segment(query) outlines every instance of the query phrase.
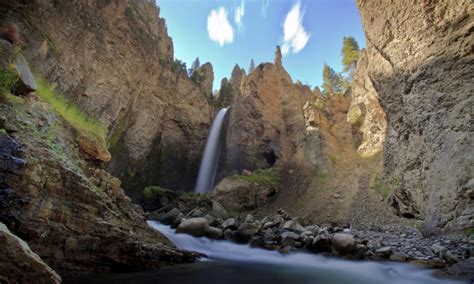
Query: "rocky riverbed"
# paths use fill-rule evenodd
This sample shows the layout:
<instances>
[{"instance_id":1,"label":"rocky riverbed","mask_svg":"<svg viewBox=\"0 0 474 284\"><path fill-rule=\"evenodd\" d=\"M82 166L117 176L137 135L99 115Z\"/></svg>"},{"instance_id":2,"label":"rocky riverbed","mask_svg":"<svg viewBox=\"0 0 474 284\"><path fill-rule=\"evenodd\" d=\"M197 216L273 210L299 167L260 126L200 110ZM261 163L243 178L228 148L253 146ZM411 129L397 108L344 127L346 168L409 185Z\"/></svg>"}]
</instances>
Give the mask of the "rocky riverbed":
<instances>
[{"instance_id":1,"label":"rocky riverbed","mask_svg":"<svg viewBox=\"0 0 474 284\"><path fill-rule=\"evenodd\" d=\"M179 202L167 200L170 204L148 214L148 219L160 222L175 228L177 233L183 233L198 237L206 237L212 239L223 239L237 243L248 244L253 247L259 247L271 250L277 250L283 253L302 251L341 257L348 259L407 262L426 268L437 268L442 275L466 278L474 276L474 240L472 236L462 239L444 236L424 236L415 228L398 224L375 227L369 230L358 230L345 226L317 225L304 218L292 216L280 208L273 215L258 217L247 213L231 214L219 203L204 196L193 198L189 194L184 199L193 199L195 207L184 204L182 195Z\"/></svg>"}]
</instances>

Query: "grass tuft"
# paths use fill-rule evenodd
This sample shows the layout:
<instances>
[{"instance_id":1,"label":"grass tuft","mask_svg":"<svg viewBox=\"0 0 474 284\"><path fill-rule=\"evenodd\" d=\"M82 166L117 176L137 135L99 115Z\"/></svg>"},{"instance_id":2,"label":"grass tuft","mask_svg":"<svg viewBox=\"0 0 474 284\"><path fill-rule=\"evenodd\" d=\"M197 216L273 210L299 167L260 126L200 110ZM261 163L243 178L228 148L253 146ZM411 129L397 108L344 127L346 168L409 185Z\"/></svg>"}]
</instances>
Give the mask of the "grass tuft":
<instances>
[{"instance_id":1,"label":"grass tuft","mask_svg":"<svg viewBox=\"0 0 474 284\"><path fill-rule=\"evenodd\" d=\"M73 104L63 95L56 92L55 91L52 86L42 79L37 79L38 87L37 94L44 100L66 121L77 130L90 139L99 144L105 146L106 136L107 131L106 127L96 120L88 115Z\"/></svg>"},{"instance_id":2,"label":"grass tuft","mask_svg":"<svg viewBox=\"0 0 474 284\"><path fill-rule=\"evenodd\" d=\"M234 179L239 179L244 180L262 185L274 187L278 187L280 183L280 174L281 168L277 166L267 169L259 169L251 173L252 174L247 176L243 175L235 175L231 177Z\"/></svg>"}]
</instances>

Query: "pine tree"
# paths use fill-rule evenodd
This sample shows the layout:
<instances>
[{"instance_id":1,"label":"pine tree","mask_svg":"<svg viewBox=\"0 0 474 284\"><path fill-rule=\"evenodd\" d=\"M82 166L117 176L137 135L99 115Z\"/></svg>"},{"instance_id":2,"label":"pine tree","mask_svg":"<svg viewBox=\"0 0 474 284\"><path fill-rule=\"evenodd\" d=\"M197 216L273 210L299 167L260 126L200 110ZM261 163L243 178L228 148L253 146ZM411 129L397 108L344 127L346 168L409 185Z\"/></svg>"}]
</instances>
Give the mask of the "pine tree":
<instances>
[{"instance_id":1,"label":"pine tree","mask_svg":"<svg viewBox=\"0 0 474 284\"><path fill-rule=\"evenodd\" d=\"M251 59L251 60L248 73L249 75L255 68L255 64L253 59Z\"/></svg>"},{"instance_id":2,"label":"pine tree","mask_svg":"<svg viewBox=\"0 0 474 284\"><path fill-rule=\"evenodd\" d=\"M200 66L200 62L198 57L197 57L192 64L190 69L189 70L189 75L192 76L195 70L196 71Z\"/></svg>"},{"instance_id":3,"label":"pine tree","mask_svg":"<svg viewBox=\"0 0 474 284\"><path fill-rule=\"evenodd\" d=\"M323 90L323 94L327 95L332 94L341 94L345 92L346 88L346 87L343 81L344 79L341 75L335 72L329 65L325 64L324 63L323 72L323 84L322 86Z\"/></svg>"},{"instance_id":4,"label":"pine tree","mask_svg":"<svg viewBox=\"0 0 474 284\"><path fill-rule=\"evenodd\" d=\"M343 68L343 72L350 72L355 66L359 58L359 55L360 51L359 46L356 40L352 37L344 37L343 40L343 46L341 51L342 57Z\"/></svg>"}]
</instances>

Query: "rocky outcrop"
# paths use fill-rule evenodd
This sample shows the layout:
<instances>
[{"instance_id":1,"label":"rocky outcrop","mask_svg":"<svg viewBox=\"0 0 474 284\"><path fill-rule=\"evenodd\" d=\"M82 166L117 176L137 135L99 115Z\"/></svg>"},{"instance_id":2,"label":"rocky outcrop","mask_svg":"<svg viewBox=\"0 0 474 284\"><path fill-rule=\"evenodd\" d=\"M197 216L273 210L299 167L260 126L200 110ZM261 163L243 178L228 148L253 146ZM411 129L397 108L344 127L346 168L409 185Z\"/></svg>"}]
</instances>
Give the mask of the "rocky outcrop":
<instances>
[{"instance_id":1,"label":"rocky outcrop","mask_svg":"<svg viewBox=\"0 0 474 284\"><path fill-rule=\"evenodd\" d=\"M31 250L28 244L10 232L6 226L2 223L0 223L0 241L2 245L0 247L0 254L1 258L0 265L0 281L7 283L26 283L34 280L35 283L61 283L61 277L46 264L42 261L40 257Z\"/></svg>"},{"instance_id":2,"label":"rocky outcrop","mask_svg":"<svg viewBox=\"0 0 474 284\"><path fill-rule=\"evenodd\" d=\"M472 127L474 56L472 52L474 14L471 0L462 0L455 3L448 1L423 1L415 3L411 1L379 2L357 0L366 34L367 48L361 60L367 60L369 65L366 83L369 87L375 89L387 118L387 135L384 147L384 180L392 192L391 204L400 215L424 219L425 232L435 232L442 228L448 232L474 226L474 172L472 151L474 135Z\"/></svg>"},{"instance_id":3,"label":"rocky outcrop","mask_svg":"<svg viewBox=\"0 0 474 284\"><path fill-rule=\"evenodd\" d=\"M224 78L221 82L221 87L217 95L216 104L218 108L223 108L231 106L241 95L241 87L246 78L245 70L241 68L236 64L233 69L231 75L230 80Z\"/></svg>"},{"instance_id":4,"label":"rocky outcrop","mask_svg":"<svg viewBox=\"0 0 474 284\"><path fill-rule=\"evenodd\" d=\"M191 77L192 80L198 85L201 92L209 101L212 97L214 78L213 68L211 63L207 62L195 70L194 71Z\"/></svg>"},{"instance_id":5,"label":"rocky outcrop","mask_svg":"<svg viewBox=\"0 0 474 284\"><path fill-rule=\"evenodd\" d=\"M374 87L368 73L371 67L367 53L364 49L360 55L354 75L354 78L351 87L351 104L347 116L347 121L351 124L355 131L355 136L361 132L361 139L357 142L358 152L362 157L369 158L382 152L383 150L386 134L387 125L384 111L380 105L378 94Z\"/></svg>"},{"instance_id":6,"label":"rocky outcrop","mask_svg":"<svg viewBox=\"0 0 474 284\"><path fill-rule=\"evenodd\" d=\"M123 180L126 190L136 200L140 198L143 187L150 184L158 185L168 188L184 190L192 188L197 174L202 146L205 141L212 113L207 101L196 84L190 80L180 63L174 60L172 40L167 34L165 21L159 17L159 9L153 2L145 0L93 1L60 2L49 1L1 1L0 12L6 18L19 24L23 32L24 44L23 49L34 69L56 85L58 89L91 115L97 118L109 128L109 143L112 156L109 169Z\"/></svg>"},{"instance_id":7,"label":"rocky outcrop","mask_svg":"<svg viewBox=\"0 0 474 284\"><path fill-rule=\"evenodd\" d=\"M36 81L23 55L19 53L19 50L8 42L0 38L0 69L4 70L8 70L14 73L17 78L13 91L17 95L25 95L37 89Z\"/></svg>"},{"instance_id":8,"label":"rocky outcrop","mask_svg":"<svg viewBox=\"0 0 474 284\"><path fill-rule=\"evenodd\" d=\"M245 169L250 170L270 167L279 162L289 161L296 154L297 150L305 140L305 128L302 108L307 99L311 97L311 91L308 87L294 85L290 77L281 64L260 64L243 82L241 88L241 94L231 106L225 144L222 155L223 167L218 176L222 177L241 172Z\"/></svg>"},{"instance_id":9,"label":"rocky outcrop","mask_svg":"<svg viewBox=\"0 0 474 284\"><path fill-rule=\"evenodd\" d=\"M238 176L233 176L224 179L218 184L216 186L211 194L211 198L219 202L228 210L243 212L261 207L270 201L271 197L275 196L278 190L276 186L269 185L250 181Z\"/></svg>"},{"instance_id":10,"label":"rocky outcrop","mask_svg":"<svg viewBox=\"0 0 474 284\"><path fill-rule=\"evenodd\" d=\"M6 102L0 104L1 121L0 142L0 219L15 235L20 237L51 267L62 274L92 272L157 269L165 264L191 262L196 258L194 254L178 250L163 236L149 227L145 222L140 208L131 203L121 187L120 181L93 163L85 159L76 140L76 131L69 126L45 103L35 95L12 99L8 97ZM22 265L20 260L9 265ZM6 246L2 240L2 250Z\"/></svg>"}]
</instances>

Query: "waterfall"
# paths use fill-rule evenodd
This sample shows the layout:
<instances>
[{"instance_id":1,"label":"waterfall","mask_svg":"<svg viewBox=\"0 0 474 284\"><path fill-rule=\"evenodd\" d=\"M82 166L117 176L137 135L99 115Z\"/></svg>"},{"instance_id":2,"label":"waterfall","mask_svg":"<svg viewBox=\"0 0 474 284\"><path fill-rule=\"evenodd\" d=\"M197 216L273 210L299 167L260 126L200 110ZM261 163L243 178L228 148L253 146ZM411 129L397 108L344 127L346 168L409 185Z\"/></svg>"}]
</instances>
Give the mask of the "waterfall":
<instances>
[{"instance_id":1,"label":"waterfall","mask_svg":"<svg viewBox=\"0 0 474 284\"><path fill-rule=\"evenodd\" d=\"M224 123L227 110L227 108L222 108L217 114L214 120L209 133L200 166L198 177L196 184L195 191L197 193L204 193L212 190L215 180L217 165L219 157L220 152L222 147L222 131L224 127Z\"/></svg>"}]
</instances>

